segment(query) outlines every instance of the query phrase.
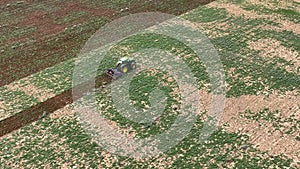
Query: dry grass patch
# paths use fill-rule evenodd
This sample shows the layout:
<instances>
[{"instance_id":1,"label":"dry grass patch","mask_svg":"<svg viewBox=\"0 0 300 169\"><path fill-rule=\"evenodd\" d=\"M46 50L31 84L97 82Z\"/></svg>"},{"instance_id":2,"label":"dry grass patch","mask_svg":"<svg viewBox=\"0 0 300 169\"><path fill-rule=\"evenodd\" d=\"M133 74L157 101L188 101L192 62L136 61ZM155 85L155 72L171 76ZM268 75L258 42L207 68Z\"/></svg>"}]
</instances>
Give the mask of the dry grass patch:
<instances>
[{"instance_id":1,"label":"dry grass patch","mask_svg":"<svg viewBox=\"0 0 300 169\"><path fill-rule=\"evenodd\" d=\"M114 163L118 161L118 160L117 156L106 151L101 151L100 155L101 155L102 158L101 163L102 165L104 165L100 167L100 166L97 167L103 168L103 166L104 166L110 168L112 167Z\"/></svg>"},{"instance_id":2,"label":"dry grass patch","mask_svg":"<svg viewBox=\"0 0 300 169\"><path fill-rule=\"evenodd\" d=\"M258 18L258 15L257 14L250 11L248 11L243 9L239 6L234 4L224 3L216 1L213 2L207 5L208 7L217 8L221 8L226 9L227 12L232 15L236 17L242 16L247 18L254 19Z\"/></svg>"},{"instance_id":3,"label":"dry grass patch","mask_svg":"<svg viewBox=\"0 0 300 169\"><path fill-rule=\"evenodd\" d=\"M269 151L269 153L273 155L277 155L284 154L298 162L300 158L298 154L295 150L300 150L299 143L295 139L297 134L289 135L285 135L280 132L276 132L272 134L268 132L275 130L271 123L267 122L263 124L256 121L250 120L240 117L239 112L243 112L249 110L256 112L261 110L267 107L271 110L281 110L283 117L289 117L292 115L296 115L295 119L296 118L300 118L300 110L299 105L296 104L300 102L299 94L289 94L280 96L279 94L273 94L268 97L262 96L242 96L238 98L234 99L228 99L221 123L222 124L226 123L229 125L225 129L231 132L241 132L250 136L250 142L255 145L257 145L260 150L265 151ZM289 125L285 128L288 129Z\"/></svg>"},{"instance_id":4,"label":"dry grass patch","mask_svg":"<svg viewBox=\"0 0 300 169\"><path fill-rule=\"evenodd\" d=\"M157 157L152 161L154 162L150 162L150 163L148 167L149 168L164 169L169 167L172 166L175 161L176 161L177 157L175 156L170 157L169 155L169 157L165 154L163 153ZM146 160L145 162L147 162Z\"/></svg>"},{"instance_id":5,"label":"dry grass patch","mask_svg":"<svg viewBox=\"0 0 300 169\"><path fill-rule=\"evenodd\" d=\"M275 0L277 1L271 0L247 0L247 4L248 3L253 5L262 6L269 9L278 9L283 8L287 9L288 8L292 8L298 11L299 13L300 9L299 6L294 6L293 1L296 2L300 3L300 0Z\"/></svg>"},{"instance_id":6,"label":"dry grass patch","mask_svg":"<svg viewBox=\"0 0 300 169\"><path fill-rule=\"evenodd\" d=\"M283 114L284 117L288 117L294 114L295 114L297 118L300 118L299 109L300 97L299 92L295 91L293 92L286 92L286 94L281 94L273 92L273 93L268 96L262 95L255 96L255 95L246 96L246 95L238 97L239 98L230 98L226 100L226 106L223 115L222 121L223 123L228 121L232 119L233 118L238 117L238 113L241 112L248 110L255 112L259 111L265 108L269 108L271 110L280 110ZM294 112L299 112L297 113Z\"/></svg>"},{"instance_id":7,"label":"dry grass patch","mask_svg":"<svg viewBox=\"0 0 300 169\"><path fill-rule=\"evenodd\" d=\"M209 38L213 38L222 37L228 35L229 35L230 30L235 29L236 29L232 23L231 26L228 22L220 20L216 21L215 21L203 23L196 23L196 27L207 34Z\"/></svg>"},{"instance_id":8,"label":"dry grass patch","mask_svg":"<svg viewBox=\"0 0 300 169\"><path fill-rule=\"evenodd\" d=\"M30 83L28 77L25 78L27 79L23 79L16 82L14 82L6 86L9 90L16 91L23 91L26 95L31 96L38 99L41 102L45 101L50 98L55 96L56 95L52 92L46 89L42 89Z\"/></svg>"},{"instance_id":9,"label":"dry grass patch","mask_svg":"<svg viewBox=\"0 0 300 169\"><path fill-rule=\"evenodd\" d=\"M64 107L55 111L52 113L51 113L49 117L53 119L56 118L58 118L64 116L68 116L73 117L75 113L74 112L73 106L72 105L68 105Z\"/></svg>"},{"instance_id":10,"label":"dry grass patch","mask_svg":"<svg viewBox=\"0 0 300 169\"><path fill-rule=\"evenodd\" d=\"M250 19L268 19L271 21L278 23L280 26L277 28L274 26L271 27L278 30L284 30L291 31L295 34L300 34L300 25L283 18L282 16L274 14L270 15L260 15L251 11L248 11L241 8L240 6L233 4L222 3L217 1L215 1L211 3L206 6L214 8L219 8L226 9L226 10L229 14L234 16L237 17L242 17Z\"/></svg>"},{"instance_id":11,"label":"dry grass patch","mask_svg":"<svg viewBox=\"0 0 300 169\"><path fill-rule=\"evenodd\" d=\"M4 100L0 100L0 114L3 113L4 113L4 109L6 108L5 103L5 101Z\"/></svg>"},{"instance_id":12,"label":"dry grass patch","mask_svg":"<svg viewBox=\"0 0 300 169\"><path fill-rule=\"evenodd\" d=\"M128 128L121 128L118 124L117 122L111 120L107 120L106 118L106 121L109 125L111 127L115 130L113 131L116 131L121 134L128 138L134 138L136 136L136 132L132 127Z\"/></svg>"},{"instance_id":13,"label":"dry grass patch","mask_svg":"<svg viewBox=\"0 0 300 169\"><path fill-rule=\"evenodd\" d=\"M240 112L244 112L247 110L254 112L260 111L266 108L270 108L270 111L275 110L279 110L283 119L288 118L292 116L296 119L300 119L300 108L298 104L300 101L300 97L299 92L296 91L292 92L287 92L284 94L274 93L268 96L262 95L241 96L237 98L228 98L226 101L226 105L224 111L220 120L219 125L224 127L226 131L233 132L240 132L246 134L250 136L250 142L258 147L257 148L263 151L269 151L269 155L277 155L284 154L296 161L300 161L300 157L297 152L300 148L300 143L294 138L300 133L298 132L291 134L283 134L283 131L287 131L291 127L290 124L285 124L281 132L275 130L271 122L263 122L263 123L253 120L251 120L241 117ZM211 95L204 91L200 91L200 101L201 111L209 110ZM270 134L271 131L274 134Z\"/></svg>"},{"instance_id":14,"label":"dry grass patch","mask_svg":"<svg viewBox=\"0 0 300 169\"><path fill-rule=\"evenodd\" d=\"M275 40L273 39L268 38L264 39L261 39L257 41L252 41L248 42L248 47L251 49L255 50L260 51L260 55L263 57L268 57L273 58L277 56L281 58L291 62L294 63L294 64L296 68L300 66L300 60L299 53L296 51L294 51L283 46L280 41Z\"/></svg>"}]
</instances>

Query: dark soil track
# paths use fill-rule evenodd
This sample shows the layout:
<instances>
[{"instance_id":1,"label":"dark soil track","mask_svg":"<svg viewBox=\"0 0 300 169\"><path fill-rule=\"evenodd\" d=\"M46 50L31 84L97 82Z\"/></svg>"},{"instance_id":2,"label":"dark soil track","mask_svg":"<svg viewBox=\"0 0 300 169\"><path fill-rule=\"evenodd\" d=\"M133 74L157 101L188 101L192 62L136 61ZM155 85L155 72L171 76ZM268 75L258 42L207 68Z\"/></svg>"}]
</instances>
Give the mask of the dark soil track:
<instances>
[{"instance_id":1,"label":"dark soil track","mask_svg":"<svg viewBox=\"0 0 300 169\"><path fill-rule=\"evenodd\" d=\"M97 6L93 8L85 6L79 2L65 2L56 4L63 7L59 10L52 13L47 13L39 10L26 14L27 9L35 5L33 1L27 1L24 3L32 3L23 8L15 7L11 7L7 8L5 4L16 1L11 0L1 3L2 8L13 11L14 10L19 11L20 15L25 15L21 21L12 25L5 25L12 28L17 27L32 26L36 27L36 31L23 37L13 37L9 40L0 42L0 44L4 46L1 50L0 55L1 62L0 63L0 87L32 74L66 60L75 57L88 38L104 24L100 23L93 24L95 18L104 17L110 20L132 13L157 11L176 15L181 14L197 7L197 6L206 4L214 0L180 0L176 3L172 0L161 0L143 1L143 3L133 3L125 5L130 9L122 13L117 9L125 6L121 5L114 10L106 8L105 6ZM0 121L0 136L7 134L43 117L47 114L51 113L73 102L74 95L72 95L72 89L71 89L43 102L33 106L6 119ZM73 11L86 11L90 14L85 18L81 18L73 22L59 25L53 21L53 16L60 17ZM75 31L64 33L64 29L73 25L88 23L91 23L79 33ZM80 98L92 87L87 83L76 87L82 91L76 94L75 98ZM96 87L100 86L104 83L108 83L112 80L104 76L99 76L96 80ZM14 43L26 42L30 38L33 43L26 43L20 47L15 47Z\"/></svg>"}]
</instances>

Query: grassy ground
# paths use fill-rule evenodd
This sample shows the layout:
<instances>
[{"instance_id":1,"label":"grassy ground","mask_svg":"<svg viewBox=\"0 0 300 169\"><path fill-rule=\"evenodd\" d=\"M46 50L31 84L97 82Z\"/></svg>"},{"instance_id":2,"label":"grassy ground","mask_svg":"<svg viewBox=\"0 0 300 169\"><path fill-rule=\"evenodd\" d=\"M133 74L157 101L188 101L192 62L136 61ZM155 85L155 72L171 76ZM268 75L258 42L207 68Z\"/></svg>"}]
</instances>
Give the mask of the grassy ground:
<instances>
[{"instance_id":1,"label":"grassy ground","mask_svg":"<svg viewBox=\"0 0 300 169\"><path fill-rule=\"evenodd\" d=\"M293 1L280 2L276 1L263 2L256 0L226 1L222 0L196 9L181 16L193 22L197 28L205 32L218 51L225 69L227 86L226 90L227 104L218 130L202 145L197 142L199 132L203 125L202 115L205 111L201 112L189 135L174 148L158 156L150 159L140 160L117 156L107 152L95 144L85 132L72 111L72 105L56 112L51 116L38 121L2 138L1 143L0 168L48 168L61 167L70 168L74 167L109 168L121 167L126 168L253 168L298 168L300 158L298 153L299 147L300 110L299 105L300 100L299 93L300 80L299 75L299 2ZM172 92L177 88L176 84L167 81L168 77L160 73L146 72L134 78L130 89L134 91L139 90L131 98L136 106L143 108L147 107L148 102L146 94L154 87L159 87L168 94L168 106L158 124L147 128L123 118L112 104L109 87L97 91L97 100L104 115L120 132L136 137L147 137L163 131L169 127L178 113L172 106L178 106L177 95ZM73 60L69 60L43 70L23 79L2 87L1 95L3 110L1 117L14 113L14 110L27 107L45 99L38 97L36 92L28 92L24 86L32 85L34 89L42 89L49 98L71 88L72 69L74 65ZM195 59L195 55L181 44L170 38L149 34L129 38L117 45L111 54L117 53L128 54L148 46L154 46L171 52L185 58L186 63L191 67L200 89L204 90L209 81L202 62ZM109 67L113 62L108 59L101 68ZM66 19L71 19L82 16L81 14ZM109 8L115 8L114 4L110 4Z\"/></svg>"}]
</instances>

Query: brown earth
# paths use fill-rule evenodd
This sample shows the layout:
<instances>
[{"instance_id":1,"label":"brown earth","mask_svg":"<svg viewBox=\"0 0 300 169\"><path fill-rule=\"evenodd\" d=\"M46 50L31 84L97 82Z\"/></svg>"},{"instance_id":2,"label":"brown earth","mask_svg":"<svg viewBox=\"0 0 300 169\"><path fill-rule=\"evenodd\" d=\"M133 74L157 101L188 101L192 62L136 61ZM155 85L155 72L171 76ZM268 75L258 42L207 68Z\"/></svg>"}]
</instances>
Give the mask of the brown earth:
<instances>
[{"instance_id":1,"label":"brown earth","mask_svg":"<svg viewBox=\"0 0 300 169\"><path fill-rule=\"evenodd\" d=\"M35 32L34 32L33 36L37 39L43 38L43 36L46 36L56 34L62 31L67 27L81 23L82 23L90 18L89 17L99 16L100 17L107 17L112 16L115 12L115 11L98 7L93 9L91 8L86 7L79 3L71 2L61 2L56 5L60 7L60 9L55 11L51 13L50 14L45 11L39 10L34 11L28 14L28 17L27 17L20 22L19 22L18 26L20 27L29 26L33 26L37 27L37 31ZM86 12L90 14L88 17L82 18L77 20L77 21L67 24L68 23L63 24L59 24L55 23L53 18L60 18L67 15L71 13L72 12Z\"/></svg>"}]
</instances>

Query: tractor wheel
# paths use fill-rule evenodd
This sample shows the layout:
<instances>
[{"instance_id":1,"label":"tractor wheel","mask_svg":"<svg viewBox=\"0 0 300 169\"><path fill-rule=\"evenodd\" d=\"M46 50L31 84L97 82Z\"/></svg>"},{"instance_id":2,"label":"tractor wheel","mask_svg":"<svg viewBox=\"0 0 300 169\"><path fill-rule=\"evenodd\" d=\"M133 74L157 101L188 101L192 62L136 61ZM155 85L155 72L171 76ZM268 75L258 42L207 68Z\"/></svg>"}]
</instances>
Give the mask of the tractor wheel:
<instances>
[{"instance_id":1,"label":"tractor wheel","mask_svg":"<svg viewBox=\"0 0 300 169\"><path fill-rule=\"evenodd\" d=\"M127 65L121 65L120 69L122 72L123 73L127 73L128 72L128 68Z\"/></svg>"},{"instance_id":2,"label":"tractor wheel","mask_svg":"<svg viewBox=\"0 0 300 169\"><path fill-rule=\"evenodd\" d=\"M134 69L132 70L136 69L136 63L134 61L131 65L131 69Z\"/></svg>"}]
</instances>

